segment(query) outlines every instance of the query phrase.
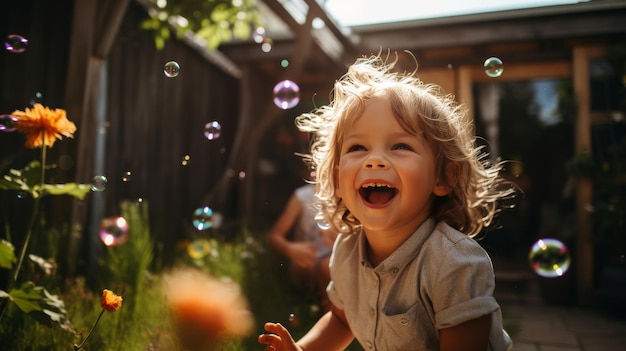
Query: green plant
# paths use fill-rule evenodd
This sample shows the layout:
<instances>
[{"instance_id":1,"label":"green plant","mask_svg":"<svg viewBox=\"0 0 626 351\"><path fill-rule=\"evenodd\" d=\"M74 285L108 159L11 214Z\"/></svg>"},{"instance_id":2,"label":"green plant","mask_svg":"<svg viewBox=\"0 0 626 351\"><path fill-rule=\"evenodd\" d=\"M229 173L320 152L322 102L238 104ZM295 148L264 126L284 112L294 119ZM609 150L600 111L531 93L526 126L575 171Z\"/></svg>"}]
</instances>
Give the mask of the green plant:
<instances>
[{"instance_id":1,"label":"green plant","mask_svg":"<svg viewBox=\"0 0 626 351\"><path fill-rule=\"evenodd\" d=\"M19 254L16 256L9 224L5 225L5 238L0 241L0 267L11 270L5 289L0 291L0 322L5 314L9 305L13 304L23 312L34 318L39 322L51 326L55 324L69 331L73 331L73 327L68 319L64 302L57 296L47 291L44 287L35 285L32 281L19 278L26 258L31 238L37 229L41 199L47 195L69 195L82 199L91 190L89 185L72 183L62 184L46 184L46 154L47 148L52 147L57 139L64 137L72 137L76 129L75 125L67 119L65 111L61 109L52 110L40 104L36 104L31 108L27 108L23 111L16 110L10 116L10 131L16 130L24 134L26 138L25 148L41 148L41 161L33 161L21 170L12 169L0 179L0 189L29 195L32 199L32 208ZM36 263L40 262L45 270L45 260L31 255L31 260Z\"/></svg>"},{"instance_id":2,"label":"green plant","mask_svg":"<svg viewBox=\"0 0 626 351\"><path fill-rule=\"evenodd\" d=\"M170 0L164 1L146 0L142 2L147 5L150 18L143 21L141 25L142 29L152 31L154 35L155 44L158 49L162 49L170 36L170 32L174 30L178 39L191 32L195 33L196 37L204 39L207 49L215 49L223 42L234 39L249 39L253 27L259 27L261 15L252 0Z\"/></svg>"}]
</instances>

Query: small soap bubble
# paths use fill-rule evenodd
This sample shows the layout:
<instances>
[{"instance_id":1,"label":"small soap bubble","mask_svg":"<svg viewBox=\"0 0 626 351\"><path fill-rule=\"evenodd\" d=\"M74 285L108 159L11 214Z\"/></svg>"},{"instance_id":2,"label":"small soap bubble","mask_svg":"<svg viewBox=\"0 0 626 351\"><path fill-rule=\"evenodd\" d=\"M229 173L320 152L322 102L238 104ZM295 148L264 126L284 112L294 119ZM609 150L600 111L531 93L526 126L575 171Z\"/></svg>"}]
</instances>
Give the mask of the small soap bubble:
<instances>
[{"instance_id":1,"label":"small soap bubble","mask_svg":"<svg viewBox=\"0 0 626 351\"><path fill-rule=\"evenodd\" d=\"M166 77L173 78L178 76L180 72L180 67L178 63L174 61L170 61L165 64L164 69L164 73Z\"/></svg>"},{"instance_id":2,"label":"small soap bubble","mask_svg":"<svg viewBox=\"0 0 626 351\"><path fill-rule=\"evenodd\" d=\"M122 177L122 181L125 182L129 182L131 180L132 176L132 175L131 171L125 171Z\"/></svg>"},{"instance_id":3,"label":"small soap bubble","mask_svg":"<svg viewBox=\"0 0 626 351\"><path fill-rule=\"evenodd\" d=\"M29 102L30 106L34 106L37 103L41 103L43 100L43 95L41 92L37 92L30 100Z\"/></svg>"},{"instance_id":4,"label":"small soap bubble","mask_svg":"<svg viewBox=\"0 0 626 351\"><path fill-rule=\"evenodd\" d=\"M275 85L273 89L273 101L276 106L284 110L289 109L295 107L299 103L300 97L300 90L297 84L290 80L283 80Z\"/></svg>"},{"instance_id":5,"label":"small soap bubble","mask_svg":"<svg viewBox=\"0 0 626 351\"><path fill-rule=\"evenodd\" d=\"M7 132L12 132L16 130L14 123L15 122L17 121L17 118L11 115L7 114L2 114L4 115L0 115L0 131Z\"/></svg>"},{"instance_id":6,"label":"small soap bubble","mask_svg":"<svg viewBox=\"0 0 626 351\"><path fill-rule=\"evenodd\" d=\"M206 230L212 227L213 223L213 211L209 207L205 206L206 207L201 207L196 209L193 214L193 225L196 229L201 230Z\"/></svg>"},{"instance_id":7,"label":"small soap bubble","mask_svg":"<svg viewBox=\"0 0 626 351\"><path fill-rule=\"evenodd\" d=\"M485 59L484 66L485 72L488 76L493 78L498 77L503 73L503 63L499 58L495 57L491 57L486 60Z\"/></svg>"},{"instance_id":8,"label":"small soap bubble","mask_svg":"<svg viewBox=\"0 0 626 351\"><path fill-rule=\"evenodd\" d=\"M549 238L543 238L535 242L531 248L528 258L532 269L539 275L547 278L551 278L563 276L569 268L570 264L570 255L566 246L560 240Z\"/></svg>"},{"instance_id":9,"label":"small soap bubble","mask_svg":"<svg viewBox=\"0 0 626 351\"><path fill-rule=\"evenodd\" d=\"M187 166L189 164L190 160L190 155L185 155L182 160L181 163L183 166Z\"/></svg>"},{"instance_id":10,"label":"small soap bubble","mask_svg":"<svg viewBox=\"0 0 626 351\"><path fill-rule=\"evenodd\" d=\"M100 192L105 190L108 182L107 178L104 176L98 175L100 176L94 176L92 180L91 186L91 190L95 192Z\"/></svg>"},{"instance_id":11,"label":"small soap bubble","mask_svg":"<svg viewBox=\"0 0 626 351\"><path fill-rule=\"evenodd\" d=\"M315 217L315 220L317 224L318 228L319 228L322 230L327 230L331 228L331 224L326 220L321 212L318 212Z\"/></svg>"},{"instance_id":12,"label":"small soap bubble","mask_svg":"<svg viewBox=\"0 0 626 351\"><path fill-rule=\"evenodd\" d=\"M238 174L238 178L241 180L245 179L246 175L245 171L240 171Z\"/></svg>"},{"instance_id":13,"label":"small soap bubble","mask_svg":"<svg viewBox=\"0 0 626 351\"><path fill-rule=\"evenodd\" d=\"M28 44L28 40L22 36L15 34L10 34L12 35L8 35L5 41L5 48L8 52L15 53L21 53L25 51Z\"/></svg>"},{"instance_id":14,"label":"small soap bubble","mask_svg":"<svg viewBox=\"0 0 626 351\"><path fill-rule=\"evenodd\" d=\"M281 64L280 62L281 67L286 68L288 67L289 63L290 62L286 59L281 60Z\"/></svg>"},{"instance_id":15,"label":"small soap bubble","mask_svg":"<svg viewBox=\"0 0 626 351\"><path fill-rule=\"evenodd\" d=\"M298 317L295 313L290 313L288 317L288 320L291 326L293 327L297 327L300 325L300 321Z\"/></svg>"},{"instance_id":16,"label":"small soap bubble","mask_svg":"<svg viewBox=\"0 0 626 351\"><path fill-rule=\"evenodd\" d=\"M254 32L253 35L253 40L258 44L260 44L264 41L266 33L265 28L261 27L257 27Z\"/></svg>"},{"instance_id":17,"label":"small soap bubble","mask_svg":"<svg viewBox=\"0 0 626 351\"><path fill-rule=\"evenodd\" d=\"M265 38L262 43L261 46L262 51L266 53L270 52L272 49L273 43L272 39L268 38Z\"/></svg>"},{"instance_id":18,"label":"small soap bubble","mask_svg":"<svg viewBox=\"0 0 626 351\"><path fill-rule=\"evenodd\" d=\"M221 127L220 123L216 121L212 121L212 122L207 123L204 128L204 136L209 140L214 140L220 137L221 133Z\"/></svg>"},{"instance_id":19,"label":"small soap bubble","mask_svg":"<svg viewBox=\"0 0 626 351\"><path fill-rule=\"evenodd\" d=\"M211 252L211 243L206 239L196 239L191 242L187 247L187 252L190 257L195 260L197 259L201 259Z\"/></svg>"},{"instance_id":20,"label":"small soap bubble","mask_svg":"<svg viewBox=\"0 0 626 351\"><path fill-rule=\"evenodd\" d=\"M122 217L110 217L102 219L99 229L99 236L102 242L107 246L117 246L122 244L126 242L128 238L129 232L129 227L127 221Z\"/></svg>"}]
</instances>

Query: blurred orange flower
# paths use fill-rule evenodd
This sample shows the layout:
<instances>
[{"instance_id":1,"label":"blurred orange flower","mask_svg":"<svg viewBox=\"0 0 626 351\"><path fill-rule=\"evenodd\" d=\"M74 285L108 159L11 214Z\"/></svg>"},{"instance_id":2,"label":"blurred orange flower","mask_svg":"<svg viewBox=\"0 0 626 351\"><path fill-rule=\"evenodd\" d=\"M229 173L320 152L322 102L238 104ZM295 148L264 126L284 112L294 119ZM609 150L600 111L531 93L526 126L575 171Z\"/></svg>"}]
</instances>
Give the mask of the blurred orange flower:
<instances>
[{"instance_id":1,"label":"blurred orange flower","mask_svg":"<svg viewBox=\"0 0 626 351\"><path fill-rule=\"evenodd\" d=\"M248 309L247 301L241 294L239 286L234 282L227 282L210 277L200 271L188 269L184 270L180 269L164 277L164 292L173 320L176 333L181 344L188 350L205 350L215 348L220 340L231 338L241 338L247 336L252 330L254 321L251 313Z\"/></svg>"},{"instance_id":2,"label":"blurred orange flower","mask_svg":"<svg viewBox=\"0 0 626 351\"><path fill-rule=\"evenodd\" d=\"M52 147L57 139L61 139L63 136L71 138L76 130L75 124L66 118L66 111L62 109L57 109L53 110L38 103L31 108L27 108L23 111L16 110L11 115L17 118L13 124L17 131L25 134L26 138L25 146L28 148L39 148L43 146L45 140L45 146Z\"/></svg>"},{"instance_id":3,"label":"blurred orange flower","mask_svg":"<svg viewBox=\"0 0 626 351\"><path fill-rule=\"evenodd\" d=\"M107 289L104 289L102 294L101 301L101 305L104 310L111 312L117 311L121 307L122 303L122 297L118 295Z\"/></svg>"}]
</instances>

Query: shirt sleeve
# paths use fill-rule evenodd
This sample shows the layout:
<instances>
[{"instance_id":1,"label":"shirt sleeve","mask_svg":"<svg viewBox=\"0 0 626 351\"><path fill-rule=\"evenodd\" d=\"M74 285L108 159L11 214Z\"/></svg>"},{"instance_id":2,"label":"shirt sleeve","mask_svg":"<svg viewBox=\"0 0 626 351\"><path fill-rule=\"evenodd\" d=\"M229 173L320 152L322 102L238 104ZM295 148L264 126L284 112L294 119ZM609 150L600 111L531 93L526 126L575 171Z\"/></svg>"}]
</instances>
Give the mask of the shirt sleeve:
<instances>
[{"instance_id":1,"label":"shirt sleeve","mask_svg":"<svg viewBox=\"0 0 626 351\"><path fill-rule=\"evenodd\" d=\"M494 312L500 308L493 295L495 280L492 263L486 252L471 238L467 237L452 244L440 257L441 259L433 286L432 302L435 315L436 328L441 329L453 326Z\"/></svg>"}]
</instances>

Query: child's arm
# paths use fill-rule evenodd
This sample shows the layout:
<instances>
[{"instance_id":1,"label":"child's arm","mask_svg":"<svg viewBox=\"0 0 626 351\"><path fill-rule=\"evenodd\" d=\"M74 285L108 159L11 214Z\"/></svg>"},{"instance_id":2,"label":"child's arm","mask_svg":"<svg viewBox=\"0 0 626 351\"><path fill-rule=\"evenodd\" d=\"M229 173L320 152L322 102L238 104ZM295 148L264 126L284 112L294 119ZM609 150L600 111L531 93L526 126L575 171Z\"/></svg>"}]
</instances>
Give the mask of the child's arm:
<instances>
[{"instance_id":1,"label":"child's arm","mask_svg":"<svg viewBox=\"0 0 626 351\"><path fill-rule=\"evenodd\" d=\"M440 330L440 351L483 351L487 350L491 323L491 315L487 314L479 318L462 323L458 325Z\"/></svg>"},{"instance_id":2,"label":"child's arm","mask_svg":"<svg viewBox=\"0 0 626 351\"><path fill-rule=\"evenodd\" d=\"M333 307L331 311L327 312L296 344L287 329L278 323L265 323L265 330L273 334L261 334L258 339L259 343L265 344L273 347L273 351L321 351L344 350L352 341L354 337L347 324L343 311Z\"/></svg>"},{"instance_id":3,"label":"child's arm","mask_svg":"<svg viewBox=\"0 0 626 351\"><path fill-rule=\"evenodd\" d=\"M317 258L317 251L314 244L310 242L296 242L288 240L288 236L304 210L302 205L294 193L292 194L288 202L285 206L281 214L267 235L267 239L272 248L277 252L288 259L299 268L306 269L310 269L315 265Z\"/></svg>"}]
</instances>

